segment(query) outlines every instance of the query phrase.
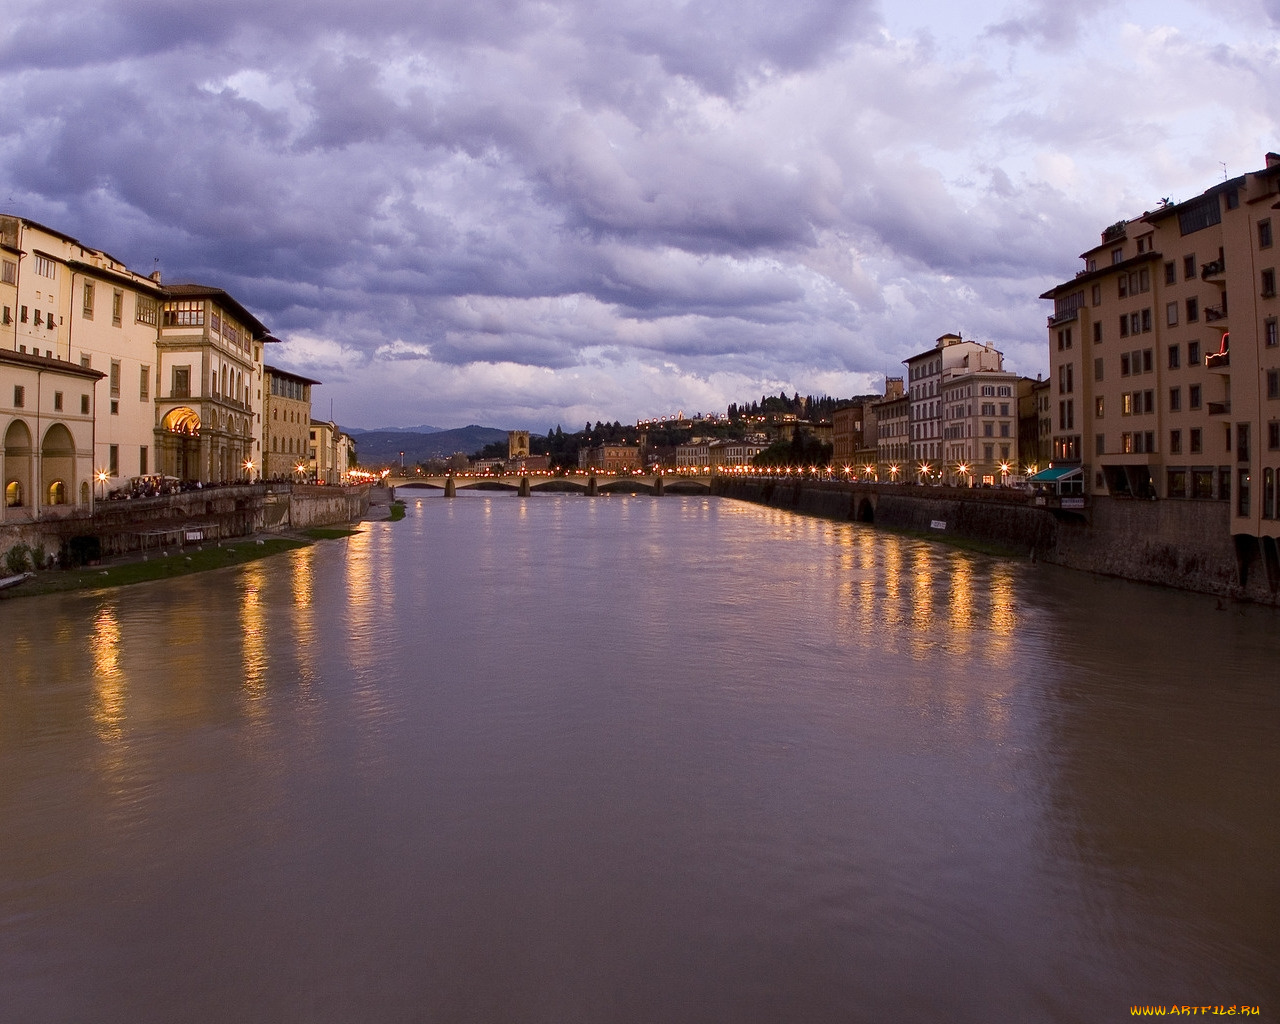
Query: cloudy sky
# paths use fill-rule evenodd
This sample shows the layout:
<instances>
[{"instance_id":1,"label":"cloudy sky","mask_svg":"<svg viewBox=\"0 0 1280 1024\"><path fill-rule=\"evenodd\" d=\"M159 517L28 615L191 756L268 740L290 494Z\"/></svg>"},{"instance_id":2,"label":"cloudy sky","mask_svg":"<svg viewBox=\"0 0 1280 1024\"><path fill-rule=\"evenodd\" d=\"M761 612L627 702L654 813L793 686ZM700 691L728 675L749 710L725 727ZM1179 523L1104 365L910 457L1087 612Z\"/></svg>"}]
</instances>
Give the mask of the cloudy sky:
<instances>
[{"instance_id":1,"label":"cloudy sky","mask_svg":"<svg viewBox=\"0 0 1280 1024\"><path fill-rule=\"evenodd\" d=\"M841 397L882 388L884 376L947 330L997 344L1009 368L1031 376L1047 370L1044 288L1073 275L1103 226L1263 165L1266 150L1280 150L1280 0L1035 0L1021 4L788 0L31 0L10 6L0 30L0 208L61 229L143 271L225 287L283 338L270 361L321 379L316 412L355 427L423 424L576 429L585 422L712 410L781 389Z\"/></svg>"}]
</instances>

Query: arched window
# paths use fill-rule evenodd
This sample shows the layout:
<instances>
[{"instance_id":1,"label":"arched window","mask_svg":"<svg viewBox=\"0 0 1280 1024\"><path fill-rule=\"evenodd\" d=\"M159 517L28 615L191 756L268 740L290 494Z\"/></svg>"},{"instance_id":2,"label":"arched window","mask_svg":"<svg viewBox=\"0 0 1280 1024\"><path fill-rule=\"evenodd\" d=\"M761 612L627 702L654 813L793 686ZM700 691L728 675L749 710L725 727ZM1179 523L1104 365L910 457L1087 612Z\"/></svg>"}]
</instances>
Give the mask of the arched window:
<instances>
[{"instance_id":1,"label":"arched window","mask_svg":"<svg viewBox=\"0 0 1280 1024\"><path fill-rule=\"evenodd\" d=\"M47 504L52 505L61 505L67 503L66 486L62 480L54 480L49 484L48 491Z\"/></svg>"},{"instance_id":2,"label":"arched window","mask_svg":"<svg viewBox=\"0 0 1280 1024\"><path fill-rule=\"evenodd\" d=\"M22 496L22 488L20 483L16 480L11 480L6 484L5 499L6 507L21 507L23 503Z\"/></svg>"},{"instance_id":3,"label":"arched window","mask_svg":"<svg viewBox=\"0 0 1280 1024\"><path fill-rule=\"evenodd\" d=\"M90 485L86 482L82 481L80 488L80 504L87 505L90 503Z\"/></svg>"}]
</instances>

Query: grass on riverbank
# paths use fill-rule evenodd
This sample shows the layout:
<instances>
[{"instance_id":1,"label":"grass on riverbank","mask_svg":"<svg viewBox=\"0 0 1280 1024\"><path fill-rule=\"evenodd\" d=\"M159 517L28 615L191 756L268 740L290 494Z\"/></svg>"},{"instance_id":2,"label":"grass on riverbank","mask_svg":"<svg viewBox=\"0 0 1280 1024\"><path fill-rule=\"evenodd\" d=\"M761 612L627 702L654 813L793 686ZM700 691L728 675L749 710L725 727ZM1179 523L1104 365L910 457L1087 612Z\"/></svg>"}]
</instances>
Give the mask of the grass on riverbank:
<instances>
[{"instance_id":1,"label":"grass on riverbank","mask_svg":"<svg viewBox=\"0 0 1280 1024\"><path fill-rule=\"evenodd\" d=\"M406 512L405 502L397 498L390 506L389 520L393 522L401 520L405 518Z\"/></svg>"},{"instance_id":2,"label":"grass on riverbank","mask_svg":"<svg viewBox=\"0 0 1280 1024\"><path fill-rule=\"evenodd\" d=\"M89 566L68 570L48 570L38 573L34 578L4 594L4 600L85 589L123 586L186 575L240 564L308 545L310 540L273 537L268 539L243 538L220 546L207 546L202 550L184 549L165 556L150 557L145 560L124 562L112 565ZM321 533L331 532L343 537L352 531L313 531Z\"/></svg>"}]
</instances>

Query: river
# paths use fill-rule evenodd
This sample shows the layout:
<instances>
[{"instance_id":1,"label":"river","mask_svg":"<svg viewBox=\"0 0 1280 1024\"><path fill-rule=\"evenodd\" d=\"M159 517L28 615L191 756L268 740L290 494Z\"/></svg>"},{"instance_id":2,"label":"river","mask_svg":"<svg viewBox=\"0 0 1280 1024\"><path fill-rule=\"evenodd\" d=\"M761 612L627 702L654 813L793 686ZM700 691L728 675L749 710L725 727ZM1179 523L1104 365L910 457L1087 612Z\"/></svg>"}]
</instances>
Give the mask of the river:
<instances>
[{"instance_id":1,"label":"river","mask_svg":"<svg viewBox=\"0 0 1280 1024\"><path fill-rule=\"evenodd\" d=\"M236 568L130 588L0 601L0 1021L470 1022L1095 1022L1127 1019L1135 1005L1256 1006L1267 1021L1280 1014L1280 620L1276 611L965 552L724 498L409 496L407 519Z\"/></svg>"}]
</instances>

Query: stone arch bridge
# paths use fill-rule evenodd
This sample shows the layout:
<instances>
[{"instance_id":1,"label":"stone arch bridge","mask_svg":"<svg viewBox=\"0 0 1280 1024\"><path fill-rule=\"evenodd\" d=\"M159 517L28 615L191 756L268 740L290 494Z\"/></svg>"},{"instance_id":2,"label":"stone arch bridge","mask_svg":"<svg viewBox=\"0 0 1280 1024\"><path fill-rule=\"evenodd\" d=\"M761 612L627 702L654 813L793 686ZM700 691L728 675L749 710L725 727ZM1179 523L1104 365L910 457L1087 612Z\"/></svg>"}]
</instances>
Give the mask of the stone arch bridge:
<instances>
[{"instance_id":1,"label":"stone arch bridge","mask_svg":"<svg viewBox=\"0 0 1280 1024\"><path fill-rule=\"evenodd\" d=\"M600 473L575 473L563 475L535 474L495 476L481 474L417 475L393 473L385 479L386 486L405 492L417 490L441 490L449 497L462 490L505 492L525 496L535 493L576 493L590 496L619 493L626 494L708 494L711 489L712 475L673 474L619 475Z\"/></svg>"}]
</instances>

